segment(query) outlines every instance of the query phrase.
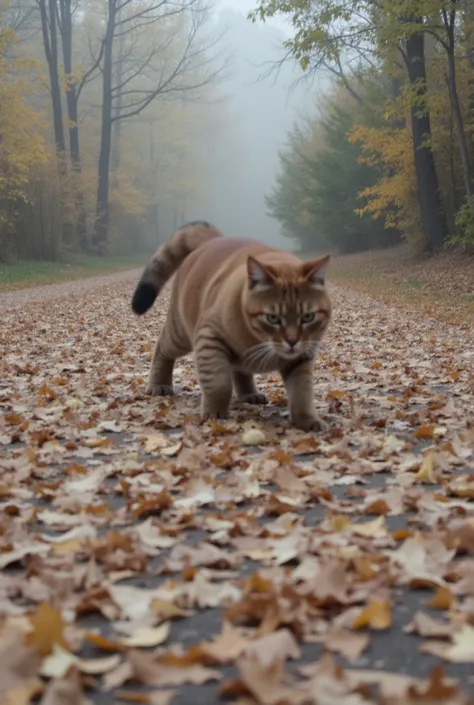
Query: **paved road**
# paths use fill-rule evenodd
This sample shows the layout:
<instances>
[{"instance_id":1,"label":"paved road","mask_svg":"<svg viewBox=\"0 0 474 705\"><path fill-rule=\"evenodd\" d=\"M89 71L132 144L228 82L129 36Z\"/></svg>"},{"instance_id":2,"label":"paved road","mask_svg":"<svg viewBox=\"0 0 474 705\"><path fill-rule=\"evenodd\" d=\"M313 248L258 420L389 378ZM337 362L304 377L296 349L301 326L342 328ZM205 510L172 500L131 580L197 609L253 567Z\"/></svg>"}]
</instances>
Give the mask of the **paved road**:
<instances>
[{"instance_id":1,"label":"paved road","mask_svg":"<svg viewBox=\"0 0 474 705\"><path fill-rule=\"evenodd\" d=\"M130 296L138 275L136 271L1 295L0 362L0 497L2 506L0 556L0 609L10 628L25 628L22 616L47 603L64 612L66 641L81 657L95 659L113 654L83 636L91 630L116 642L133 633L141 666L131 667L122 650L106 675L85 675L88 665L80 664L92 703L117 703L117 690L149 692L144 683L176 689L173 705L219 702L219 691L229 679L241 679L237 692L246 703L302 702L298 689L286 690L278 673L271 683L257 654L268 650L269 663L285 662L288 673L302 683L301 665L317 663L325 647L343 667L427 677L437 663L467 691L473 692L474 635L474 406L473 387L474 349L472 333L385 306L347 289L332 287L335 319L316 367L315 395L322 414L330 416L330 431L322 437L289 429L280 382L276 377L259 380L272 402L265 408L236 407L228 424L198 424L199 393L191 359L182 360L176 369L177 395L173 400L150 399L143 393L151 349L166 312L166 294L147 317L136 319L130 311ZM215 650L185 650L221 635L225 614L234 631ZM162 644L138 630L170 619L170 632ZM265 441L256 446L243 443L252 426L264 432ZM400 702L408 702L405 683L397 684ZM251 641L266 636L256 655ZM436 596L441 610L426 606ZM142 648L147 638L156 655ZM274 686L282 697L269 696Z\"/></svg>"}]
</instances>

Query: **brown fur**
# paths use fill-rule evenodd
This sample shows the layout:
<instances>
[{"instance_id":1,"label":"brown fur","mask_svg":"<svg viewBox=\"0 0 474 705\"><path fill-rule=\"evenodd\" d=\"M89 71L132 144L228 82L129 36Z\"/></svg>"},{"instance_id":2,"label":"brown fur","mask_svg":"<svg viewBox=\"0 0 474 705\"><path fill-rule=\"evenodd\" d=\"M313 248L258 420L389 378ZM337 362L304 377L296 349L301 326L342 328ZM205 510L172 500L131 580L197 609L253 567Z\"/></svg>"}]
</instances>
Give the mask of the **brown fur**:
<instances>
[{"instance_id":1,"label":"brown fur","mask_svg":"<svg viewBox=\"0 0 474 705\"><path fill-rule=\"evenodd\" d=\"M176 359L194 351L201 390L201 414L203 418L227 418L234 386L238 400L253 403L266 403L265 396L257 391L252 374L276 370L280 372L287 391L291 421L296 427L306 430L324 428L324 423L316 414L313 397L313 358L330 321L331 305L324 283L324 272L330 256L304 263L294 255L249 239L222 237L220 232L210 226L193 224L180 230L158 250L142 276L133 298L140 300L140 288L151 282L157 292L176 269L167 319L156 345L149 377L148 392L154 395L169 395L173 393L173 367Z\"/></svg>"}]
</instances>

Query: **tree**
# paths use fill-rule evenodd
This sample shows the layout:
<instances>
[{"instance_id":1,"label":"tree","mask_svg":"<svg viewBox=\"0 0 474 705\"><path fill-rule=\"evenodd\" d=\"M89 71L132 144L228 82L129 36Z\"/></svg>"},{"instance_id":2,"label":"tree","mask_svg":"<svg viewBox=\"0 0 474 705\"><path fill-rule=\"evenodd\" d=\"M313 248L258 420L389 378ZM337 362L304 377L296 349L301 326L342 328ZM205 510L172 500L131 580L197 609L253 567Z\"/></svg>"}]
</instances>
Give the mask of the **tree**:
<instances>
[{"instance_id":1,"label":"tree","mask_svg":"<svg viewBox=\"0 0 474 705\"><path fill-rule=\"evenodd\" d=\"M414 102L411 112L411 119L421 217L425 231L427 249L436 250L443 246L448 233L447 222L440 195L435 162L432 150L431 125L428 107L423 100L426 93L426 74L424 50L424 18L416 9L421 4L416 0L387 0L374 3L367 0L314 0L310 3L303 0L260 0L256 10L250 16L255 20L282 14L289 17L295 30L294 36L287 42L287 47L304 68L314 70L327 61L334 62L350 61L355 54L361 61L371 56L379 57L387 52L402 51L404 57ZM390 32L383 31L390 26Z\"/></svg>"},{"instance_id":2,"label":"tree","mask_svg":"<svg viewBox=\"0 0 474 705\"><path fill-rule=\"evenodd\" d=\"M66 144L65 140L59 69L57 24L56 11L56 0L36 0L38 4L40 15L44 51L49 73L51 99L53 116L54 136L57 153L58 165L61 176L66 176L67 172Z\"/></svg>"},{"instance_id":3,"label":"tree","mask_svg":"<svg viewBox=\"0 0 474 705\"><path fill-rule=\"evenodd\" d=\"M22 254L21 249L14 239L16 213L20 205L27 201L30 181L37 169L48 162L49 153L44 134L46 123L26 101L25 96L32 95L35 91L35 81L32 74L34 66L15 55L14 51L17 40L15 32L0 23L0 206L0 260L5 260L12 251Z\"/></svg>"},{"instance_id":4,"label":"tree","mask_svg":"<svg viewBox=\"0 0 474 705\"><path fill-rule=\"evenodd\" d=\"M431 118L426 103L427 86L426 81L425 50L425 34L421 31L413 31L406 40L404 56L412 90L412 96L410 109L414 160L417 179L418 192L422 222L427 236L427 249L433 251L442 248L448 233L448 229L446 217L441 199L437 172L432 147ZM417 18L418 24L421 18Z\"/></svg>"},{"instance_id":5,"label":"tree","mask_svg":"<svg viewBox=\"0 0 474 705\"><path fill-rule=\"evenodd\" d=\"M366 88L360 101L346 93L345 89L340 84L334 91L328 104L323 110L323 117L309 122L305 129L298 127L291 133L288 146L280 156L281 168L275 188L267 200L271 214L284 225L286 232L296 238L304 249L311 251L324 245L348 252L389 245L399 241L400 234L391 223L385 228L382 221L373 220L370 212L359 214L363 204L360 194L378 181L381 176L381 171L377 164L362 159L362 148L356 141L348 139L358 120L377 123L372 114L373 110L365 108L371 97L371 91Z\"/></svg>"},{"instance_id":6,"label":"tree","mask_svg":"<svg viewBox=\"0 0 474 705\"><path fill-rule=\"evenodd\" d=\"M146 3L136 0L108 0L102 65L102 109L100 150L98 172L97 202L93 244L100 251L107 247L109 216L110 165L112 147L112 133L114 123L136 117L146 110L151 103L160 97L170 99L188 94L191 100L200 89L216 81L224 68L225 62L216 64L216 58L210 54L218 41L201 39L209 10L200 0L162 0L158 2ZM114 85L114 53L115 39L127 38L131 45L128 66L124 66L124 57L119 57L119 70L115 73L118 80ZM133 50L139 43L141 52L137 54Z\"/></svg>"},{"instance_id":7,"label":"tree","mask_svg":"<svg viewBox=\"0 0 474 705\"><path fill-rule=\"evenodd\" d=\"M88 81L93 78L100 62L101 53L81 75L73 69L73 40L74 14L80 5L73 6L71 0L56 0L56 11L61 39L62 50L65 79L65 87L68 123L69 129L69 151L72 168L75 178L75 195L77 214L77 239L82 249L87 251L88 247L86 232L87 228L85 203L82 182L82 167L79 134L79 100L81 93Z\"/></svg>"}]
</instances>

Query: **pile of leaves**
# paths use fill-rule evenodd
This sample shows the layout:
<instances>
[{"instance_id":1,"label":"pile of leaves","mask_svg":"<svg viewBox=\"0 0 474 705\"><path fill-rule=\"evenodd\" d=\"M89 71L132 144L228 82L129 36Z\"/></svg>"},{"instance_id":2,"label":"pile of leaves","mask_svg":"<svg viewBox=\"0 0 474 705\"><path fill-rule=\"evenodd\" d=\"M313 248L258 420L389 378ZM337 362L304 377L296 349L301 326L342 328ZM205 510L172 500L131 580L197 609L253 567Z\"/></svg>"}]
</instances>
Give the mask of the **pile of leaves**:
<instances>
[{"instance_id":1,"label":"pile of leaves","mask_svg":"<svg viewBox=\"0 0 474 705\"><path fill-rule=\"evenodd\" d=\"M75 293L64 286L60 298L26 302L2 312L0 375L0 701L1 705L115 703L185 704L236 701L239 705L469 703L474 660L474 349L471 331L451 329L416 315L412 317L348 290L334 288L335 318L316 366L315 395L320 412L331 421L327 434L307 434L290 428L282 386L276 375L257 380L272 402L264 409L234 404L229 421L199 422L199 390L191 359L180 360L176 369L176 398L159 400L145 395L145 380L155 339L166 314L166 295L147 318L135 319L129 309L133 281L124 276L123 281Z\"/></svg>"}]
</instances>

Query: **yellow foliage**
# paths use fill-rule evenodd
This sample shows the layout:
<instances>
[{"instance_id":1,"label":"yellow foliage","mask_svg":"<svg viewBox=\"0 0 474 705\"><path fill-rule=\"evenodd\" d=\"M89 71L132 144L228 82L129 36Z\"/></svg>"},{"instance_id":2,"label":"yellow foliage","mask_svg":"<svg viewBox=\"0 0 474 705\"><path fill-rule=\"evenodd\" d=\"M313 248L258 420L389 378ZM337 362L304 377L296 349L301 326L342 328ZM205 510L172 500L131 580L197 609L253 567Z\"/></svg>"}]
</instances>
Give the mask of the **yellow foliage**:
<instances>
[{"instance_id":1,"label":"yellow foliage","mask_svg":"<svg viewBox=\"0 0 474 705\"><path fill-rule=\"evenodd\" d=\"M127 170L123 169L119 169L113 175L111 186L110 201L110 206L112 211L119 209L123 214L140 216L144 211L149 201L144 193L135 186Z\"/></svg>"},{"instance_id":2,"label":"yellow foliage","mask_svg":"<svg viewBox=\"0 0 474 705\"><path fill-rule=\"evenodd\" d=\"M5 58L6 52L12 49L15 41L15 36L13 32L6 30L0 34L0 172L0 197L3 201L26 198L27 188L36 167L45 164L51 156L44 134L46 125L41 115L30 106L24 97L34 95L34 81L32 77L22 74L26 64L17 58Z\"/></svg>"},{"instance_id":3,"label":"yellow foliage","mask_svg":"<svg viewBox=\"0 0 474 705\"><path fill-rule=\"evenodd\" d=\"M362 191L359 195L367 201L366 205L357 211L360 215L368 213L375 219L384 218L386 228L397 227L405 231L411 231L420 227L416 197L416 180L413 151L411 140L411 133L408 129L374 128L358 125L348 136L349 142L360 142L365 155L359 160L367 165L381 167L383 175L375 185Z\"/></svg>"}]
</instances>

